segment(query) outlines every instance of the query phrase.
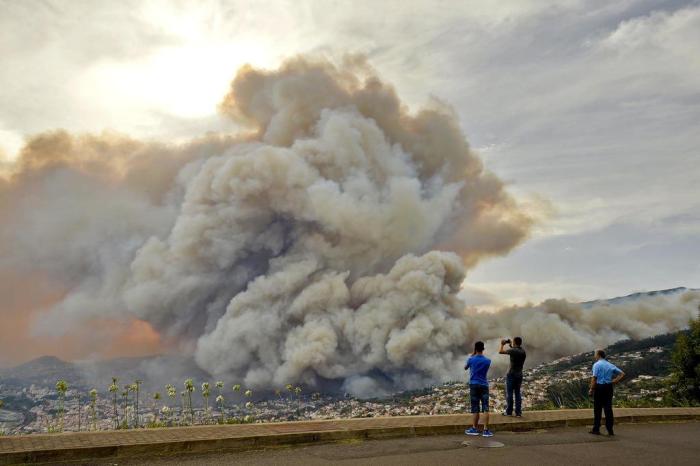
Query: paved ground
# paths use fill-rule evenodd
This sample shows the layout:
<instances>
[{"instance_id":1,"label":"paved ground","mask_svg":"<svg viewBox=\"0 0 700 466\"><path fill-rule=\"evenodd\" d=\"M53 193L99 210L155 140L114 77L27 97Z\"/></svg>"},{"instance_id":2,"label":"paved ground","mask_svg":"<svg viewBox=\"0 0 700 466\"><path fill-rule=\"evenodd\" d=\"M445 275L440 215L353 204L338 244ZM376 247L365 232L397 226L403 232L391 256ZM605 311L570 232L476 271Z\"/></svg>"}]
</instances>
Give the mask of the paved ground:
<instances>
[{"instance_id":1,"label":"paved ground","mask_svg":"<svg viewBox=\"0 0 700 466\"><path fill-rule=\"evenodd\" d=\"M304 444L318 444L334 441L352 445L352 442L393 438L410 438L396 445L438 445L435 435L450 436L461 433L470 423L470 415L440 415L354 419L319 421L171 428L15 436L0 437L0 465L37 462L54 463L61 461L80 461L89 458L129 458L164 455L203 454L213 451L247 451ZM520 431L547 428L576 427L578 432L586 430L579 426L591 425L592 410L527 411L523 418L506 417L496 414L492 416L491 426L503 436L508 431ZM700 408L654 408L644 409L628 408L615 410L616 418L623 423L700 420ZM432 440L427 440L421 436L432 436ZM362 448L369 448L366 442Z\"/></svg>"},{"instance_id":2,"label":"paved ground","mask_svg":"<svg viewBox=\"0 0 700 466\"><path fill-rule=\"evenodd\" d=\"M38 434L0 437L0 454L27 451L130 445L146 445L167 442L184 442L259 437L281 437L287 435L307 433L344 432L384 429L436 429L434 433L449 433L445 428L455 428L450 432L458 432L461 427L471 423L471 415L412 416L351 419L234 425L219 425L172 428L128 430L55 434ZM506 417L499 414L491 414L491 424L502 430L513 430L518 424L529 430L538 427L537 423L566 422L582 421L591 422L593 410L561 409L563 410L529 411L522 418ZM700 414L700 408L615 408L615 416L619 418L629 417L642 422L646 416L656 421L665 416L691 415L697 418Z\"/></svg>"},{"instance_id":3,"label":"paved ground","mask_svg":"<svg viewBox=\"0 0 700 466\"><path fill-rule=\"evenodd\" d=\"M206 465L299 465L308 466L334 464L351 465L436 465L463 464L572 465L576 464L695 465L700 464L700 422L619 425L616 437L595 437L587 433L587 428L562 428L521 433L503 432L496 435L495 439L505 444L503 448L483 448L465 447L461 444L468 437L455 435L352 442L226 454L212 454L117 462L89 463L100 465L134 466L176 464L185 466Z\"/></svg>"}]
</instances>

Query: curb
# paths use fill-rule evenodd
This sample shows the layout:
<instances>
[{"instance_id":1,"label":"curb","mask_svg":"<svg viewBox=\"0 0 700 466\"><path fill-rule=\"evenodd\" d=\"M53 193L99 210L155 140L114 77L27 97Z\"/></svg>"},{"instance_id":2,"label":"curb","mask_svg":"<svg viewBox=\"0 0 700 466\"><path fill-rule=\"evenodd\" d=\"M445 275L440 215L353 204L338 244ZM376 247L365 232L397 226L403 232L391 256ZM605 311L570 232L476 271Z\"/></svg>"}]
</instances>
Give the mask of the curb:
<instances>
[{"instance_id":1,"label":"curb","mask_svg":"<svg viewBox=\"0 0 700 466\"><path fill-rule=\"evenodd\" d=\"M375 440L404 437L460 434L470 426L465 423L446 424L355 428L318 431L264 434L203 439L195 439L142 443L45 449L39 448L34 450L0 453L0 465L35 463L48 463L125 458L163 456L198 453L217 452L235 452L267 448L280 448L311 444L328 443L352 440ZM546 428L577 427L590 425L592 420L588 417L574 417L566 419L536 420L526 420L493 424L496 431L507 432L519 432ZM700 420L700 412L696 413L659 414L624 414L616 416L616 423L640 423Z\"/></svg>"}]
</instances>

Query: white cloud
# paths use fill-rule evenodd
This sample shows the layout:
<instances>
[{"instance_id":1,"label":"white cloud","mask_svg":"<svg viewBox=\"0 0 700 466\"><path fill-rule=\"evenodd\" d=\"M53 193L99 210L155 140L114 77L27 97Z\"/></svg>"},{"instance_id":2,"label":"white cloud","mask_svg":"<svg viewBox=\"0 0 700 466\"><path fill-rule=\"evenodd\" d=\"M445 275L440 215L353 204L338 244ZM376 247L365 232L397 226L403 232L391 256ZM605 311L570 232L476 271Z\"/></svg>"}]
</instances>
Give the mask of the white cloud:
<instances>
[{"instance_id":1,"label":"white cloud","mask_svg":"<svg viewBox=\"0 0 700 466\"><path fill-rule=\"evenodd\" d=\"M617 28L601 41L601 45L611 49L628 52L634 50L645 52L655 49L667 51L680 55L691 57L695 56L697 51L697 44L700 39L700 8L694 5L671 12L658 10L644 16L634 18L620 22ZM695 60L685 64L690 66L695 65Z\"/></svg>"}]
</instances>

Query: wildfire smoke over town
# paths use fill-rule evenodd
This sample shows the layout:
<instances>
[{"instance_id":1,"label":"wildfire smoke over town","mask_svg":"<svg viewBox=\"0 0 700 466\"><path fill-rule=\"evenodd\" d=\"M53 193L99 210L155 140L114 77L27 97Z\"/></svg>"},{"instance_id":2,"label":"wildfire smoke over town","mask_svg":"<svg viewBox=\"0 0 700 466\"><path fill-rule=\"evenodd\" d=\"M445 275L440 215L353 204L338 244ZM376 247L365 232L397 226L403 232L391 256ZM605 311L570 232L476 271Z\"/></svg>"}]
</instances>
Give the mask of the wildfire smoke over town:
<instances>
[{"instance_id":1,"label":"wildfire smoke over town","mask_svg":"<svg viewBox=\"0 0 700 466\"><path fill-rule=\"evenodd\" d=\"M17 347L35 347L49 353L44 341L62 342L52 351L72 358L174 350L190 353L201 368L216 376L236 377L252 388L298 381L313 386L334 380L353 393L370 393L459 378L468 347L477 337L492 346L499 337L522 333L535 360L558 357L629 337L638 338L683 328L697 309L700 295L694 291L610 305L583 306L558 300L488 313L466 306L458 295L467 273L485 258L506 254L527 238L538 214L518 203L470 147L450 105L436 100L411 113L391 85L381 80L363 56L348 56L338 64L317 57L295 57L273 70L241 67L219 107L243 129L236 135L212 133L185 143L143 141L117 133L83 134L55 131L31 137L0 182L0 272L4 294L13 297L2 309L2 338Z\"/></svg>"}]
</instances>

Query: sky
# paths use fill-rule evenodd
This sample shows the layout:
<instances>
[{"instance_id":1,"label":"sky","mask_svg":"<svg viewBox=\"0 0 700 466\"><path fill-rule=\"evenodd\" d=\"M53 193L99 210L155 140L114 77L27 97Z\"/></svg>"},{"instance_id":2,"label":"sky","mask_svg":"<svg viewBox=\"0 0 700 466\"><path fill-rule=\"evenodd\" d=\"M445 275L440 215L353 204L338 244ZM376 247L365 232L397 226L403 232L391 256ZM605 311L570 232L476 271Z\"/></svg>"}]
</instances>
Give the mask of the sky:
<instances>
[{"instance_id":1,"label":"sky","mask_svg":"<svg viewBox=\"0 0 700 466\"><path fill-rule=\"evenodd\" d=\"M78 1L0 1L0 168L15 159L26 137L59 127L77 133L112 130L140 138L178 143L211 131L236 132L236 126L216 110L237 69L247 63L272 69L291 55L313 53L338 58L347 53L366 54L371 64L413 109L435 98L453 105L470 144L479 152L487 168L506 181L510 192L521 202L546 211L528 241L506 256L485 261L467 275L462 295L468 303L487 307L557 298L583 301L680 286L700 287L700 34L700 2L665 1L444 1Z\"/></svg>"}]
</instances>

